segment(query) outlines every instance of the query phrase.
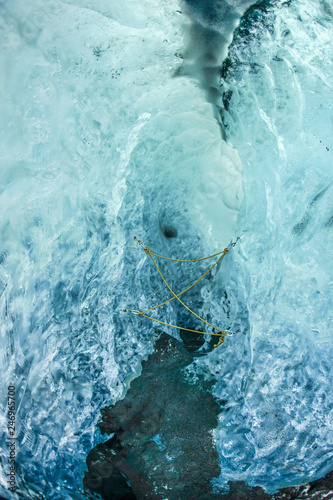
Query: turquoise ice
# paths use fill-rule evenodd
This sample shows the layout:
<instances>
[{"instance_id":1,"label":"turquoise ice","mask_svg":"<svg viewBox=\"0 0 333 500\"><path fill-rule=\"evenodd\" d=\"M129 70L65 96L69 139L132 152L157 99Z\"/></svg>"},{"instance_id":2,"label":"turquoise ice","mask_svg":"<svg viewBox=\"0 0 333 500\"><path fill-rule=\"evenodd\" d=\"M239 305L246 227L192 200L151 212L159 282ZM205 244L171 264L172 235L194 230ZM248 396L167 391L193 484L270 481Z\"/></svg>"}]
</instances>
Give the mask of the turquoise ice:
<instances>
[{"instance_id":1,"label":"turquoise ice","mask_svg":"<svg viewBox=\"0 0 333 500\"><path fill-rule=\"evenodd\" d=\"M332 313L332 181L333 121L332 6L325 0L268 3L267 11L253 10L238 28L219 84L225 96L220 98L225 141L221 137L214 99L209 97L198 54L192 52L191 66L182 58L191 23L177 0L68 1L8 0L0 4L1 62L0 85L0 290L1 428L0 494L6 494L6 395L8 384L17 387L17 483L27 498L82 498L82 480L86 454L101 438L96 428L100 407L120 399L143 359L152 349L153 324L121 312L126 307L144 309L165 298L165 291L145 256L133 241L134 234L158 253L188 259L217 252L239 235L240 241L213 277L197 290L198 314L237 333L188 369L217 379L214 392L221 404L220 423L214 434L223 472L215 485L218 491L231 480L243 480L272 492L283 486L317 479L333 469ZM198 278L198 268L169 268L168 277L180 287ZM225 55L239 16L251 2L238 2L242 9L225 28L225 43L219 53ZM178 309L171 303L160 313L168 323L177 323Z\"/></svg>"}]
</instances>

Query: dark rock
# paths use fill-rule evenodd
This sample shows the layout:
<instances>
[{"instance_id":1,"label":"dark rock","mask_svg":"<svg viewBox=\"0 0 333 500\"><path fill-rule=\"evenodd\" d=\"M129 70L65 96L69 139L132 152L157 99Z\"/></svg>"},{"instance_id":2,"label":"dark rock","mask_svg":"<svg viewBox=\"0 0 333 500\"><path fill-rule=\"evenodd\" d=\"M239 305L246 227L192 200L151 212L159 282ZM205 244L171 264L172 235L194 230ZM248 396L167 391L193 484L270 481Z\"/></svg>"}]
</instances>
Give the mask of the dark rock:
<instances>
[{"instance_id":1,"label":"dark rock","mask_svg":"<svg viewBox=\"0 0 333 500\"><path fill-rule=\"evenodd\" d=\"M121 444L116 436L105 443L97 445L89 454L87 458L87 465L89 470L89 474L85 474L84 483L84 488L99 494L104 498L111 500L135 500L136 498L129 484L125 477L121 472L121 465L126 458L127 451Z\"/></svg>"},{"instance_id":2,"label":"dark rock","mask_svg":"<svg viewBox=\"0 0 333 500\"><path fill-rule=\"evenodd\" d=\"M205 339L203 334L201 333L189 332L185 330L180 330L180 336L184 343L188 351L193 352L197 350L201 347L202 347L205 342Z\"/></svg>"},{"instance_id":3,"label":"dark rock","mask_svg":"<svg viewBox=\"0 0 333 500\"><path fill-rule=\"evenodd\" d=\"M142 374L133 381L124 399L118 402L112 407L102 409L102 420L99 425L102 433L116 433L117 437L110 440L91 451L87 460L88 472L85 478L85 488L100 494L105 499L122 498L116 496L126 488L119 475L125 475L130 484L133 494L139 499L193 499L208 500L215 498L210 481L219 475L218 456L214 446L211 432L217 425L218 406L212 395L201 387L189 382L182 370L193 361L193 354L187 351L182 344L163 333L156 342L156 350L142 365Z\"/></svg>"}]
</instances>

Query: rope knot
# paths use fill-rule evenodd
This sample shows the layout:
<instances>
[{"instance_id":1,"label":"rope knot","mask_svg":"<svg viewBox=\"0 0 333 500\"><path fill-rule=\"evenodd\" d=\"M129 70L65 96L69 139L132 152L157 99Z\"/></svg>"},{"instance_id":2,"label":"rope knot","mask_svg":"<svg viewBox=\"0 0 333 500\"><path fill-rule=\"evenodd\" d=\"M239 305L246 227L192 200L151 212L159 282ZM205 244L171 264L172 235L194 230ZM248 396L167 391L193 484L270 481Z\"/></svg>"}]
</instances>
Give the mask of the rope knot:
<instances>
[{"instance_id":1,"label":"rope knot","mask_svg":"<svg viewBox=\"0 0 333 500\"><path fill-rule=\"evenodd\" d=\"M214 349L218 347L219 346L224 343L225 337L227 336L227 332L223 330L222 335L219 336L219 341L218 343L214 345Z\"/></svg>"},{"instance_id":2,"label":"rope knot","mask_svg":"<svg viewBox=\"0 0 333 500\"><path fill-rule=\"evenodd\" d=\"M146 254L150 254L151 252L150 248L146 246L144 247L144 251Z\"/></svg>"}]
</instances>

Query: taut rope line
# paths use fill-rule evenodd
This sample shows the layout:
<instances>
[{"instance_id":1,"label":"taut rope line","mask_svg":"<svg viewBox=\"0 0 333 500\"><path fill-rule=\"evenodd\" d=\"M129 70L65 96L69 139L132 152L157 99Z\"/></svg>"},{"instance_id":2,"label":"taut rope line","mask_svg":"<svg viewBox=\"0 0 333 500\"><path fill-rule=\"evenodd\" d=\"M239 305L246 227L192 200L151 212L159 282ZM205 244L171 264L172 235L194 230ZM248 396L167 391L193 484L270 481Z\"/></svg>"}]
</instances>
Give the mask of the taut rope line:
<instances>
[{"instance_id":1,"label":"taut rope line","mask_svg":"<svg viewBox=\"0 0 333 500\"><path fill-rule=\"evenodd\" d=\"M166 301L141 312L141 311L125 309L124 312L130 312L134 314L142 316L153 321L159 322L161 324L182 330L198 333L206 335L217 336L219 337L219 343L213 346L215 348L222 344L229 331L231 334L235 333L228 330L223 330L211 324L199 316L186 305L179 297L181 295L190 289L211 271L223 258L229 251L231 247L235 246L239 238L227 248L210 256L198 259L188 260L174 259L161 256L152 252L149 247L145 246L143 242L134 237L134 238L144 249L145 253L149 255L163 281L173 296ZM153 256L166 260L189 263L190 262L199 262L216 256L221 255L217 261L198 279L191 285L180 293L176 294L174 292L169 285L162 274ZM219 331L221 333L201 332L192 329L184 328L161 321L146 315L146 313L168 303L174 299L178 300L190 313L209 326Z\"/></svg>"}]
</instances>

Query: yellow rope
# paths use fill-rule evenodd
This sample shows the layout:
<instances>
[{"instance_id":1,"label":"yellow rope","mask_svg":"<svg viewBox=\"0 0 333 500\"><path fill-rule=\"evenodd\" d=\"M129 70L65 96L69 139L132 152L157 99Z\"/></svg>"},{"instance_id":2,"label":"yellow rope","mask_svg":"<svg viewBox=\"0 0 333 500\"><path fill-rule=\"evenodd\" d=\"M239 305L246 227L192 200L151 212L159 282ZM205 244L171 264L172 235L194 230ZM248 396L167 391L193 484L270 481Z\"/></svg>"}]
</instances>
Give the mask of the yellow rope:
<instances>
[{"instance_id":1,"label":"yellow rope","mask_svg":"<svg viewBox=\"0 0 333 500\"><path fill-rule=\"evenodd\" d=\"M177 294L178 297L184 293L189 290L203 278L222 260L225 254L224 252L223 254L205 273L191 285L187 288L181 292ZM171 298L164 302L142 312L145 313L155 309L166 304L171 301L175 299L175 297L171 297ZM155 256L157 255L155 254L151 254ZM219 254L221 253L223 252L219 252ZM216 255L218 254L214 254L214 256Z\"/></svg>"},{"instance_id":2,"label":"yellow rope","mask_svg":"<svg viewBox=\"0 0 333 500\"><path fill-rule=\"evenodd\" d=\"M159 255L151 252L151 256L152 255L156 257L171 261L187 263L199 262L200 261L206 260L215 256L219 255L224 252L223 251L216 253L207 257L191 260L183 260L170 258L162 256ZM149 247L144 247L146 252L146 248L148 248ZM139 239L138 241L140 241ZM148 253L147 251L146 253Z\"/></svg>"},{"instance_id":3,"label":"yellow rope","mask_svg":"<svg viewBox=\"0 0 333 500\"><path fill-rule=\"evenodd\" d=\"M197 331L197 330L181 327L175 325L169 324L160 320L158 320L149 316L146 315L142 312L136 311L136 313L154 321L158 322L166 326L168 326L179 329L179 330L183 330L191 332L209 335L214 336L221 336L221 334ZM128 311L130 310L125 310Z\"/></svg>"},{"instance_id":4,"label":"yellow rope","mask_svg":"<svg viewBox=\"0 0 333 500\"><path fill-rule=\"evenodd\" d=\"M206 321L189 308L186 304L179 299L178 297L190 289L212 270L223 258L228 252L230 248L226 248L222 251L203 258L191 260L183 260L164 257L151 252L150 248L145 245L135 237L133 238L143 247L145 252L149 255L153 262L164 283L172 294L173 297L164 302L142 312L126 309L125 312L131 312L142 316L153 321L159 322L161 324L182 330L219 337L219 343L213 346L215 348L222 344L229 330L222 330ZM199 262L213 257L218 255L222 255L213 266L212 266L197 280L187 288L178 294L175 294L165 279L155 261L153 256L167 260L179 262ZM201 332L192 329L184 328L161 321L146 315L145 313L155 309L175 299L177 299L190 313L209 326L219 331L221 333ZM235 246L237 241L230 246Z\"/></svg>"},{"instance_id":5,"label":"yellow rope","mask_svg":"<svg viewBox=\"0 0 333 500\"><path fill-rule=\"evenodd\" d=\"M150 251L149 247L146 247L145 250L150 256L155 266L163 281L169 290L173 295L175 299L176 299L192 314L200 320L206 324L214 328L220 332L220 337L219 341L220 344L224 342L224 338L227 334L227 332L216 327L205 320L198 315L187 306L173 291L165 279L157 265ZM225 249L224 252L227 253L229 249ZM208 331L207 334L209 334Z\"/></svg>"},{"instance_id":6,"label":"yellow rope","mask_svg":"<svg viewBox=\"0 0 333 500\"><path fill-rule=\"evenodd\" d=\"M221 330L203 319L190 309L172 290L162 274L155 261L150 251L149 247L146 247L145 251L149 254L155 266L163 281L169 290L178 301L191 313L200 320L204 322L206 324L216 329L222 333L224 333L225 332ZM225 250L227 254L228 249L225 249Z\"/></svg>"},{"instance_id":7,"label":"yellow rope","mask_svg":"<svg viewBox=\"0 0 333 500\"><path fill-rule=\"evenodd\" d=\"M229 331L232 335L234 333L229 330L222 331L218 330L223 333L216 334L218 333L204 332L177 326L172 324L169 324L160 320L151 317L146 315L142 312L128 309L125 309L124 312L130 312L137 315L140 315L146 318L164 325L178 329L201 334L206 335L214 336L218 336L219 340L218 344L214 344L214 349L223 343L225 338L228 334Z\"/></svg>"},{"instance_id":8,"label":"yellow rope","mask_svg":"<svg viewBox=\"0 0 333 500\"><path fill-rule=\"evenodd\" d=\"M224 250L211 255L210 256L192 260L183 260L165 257L154 253L150 251L149 247L145 246L144 243L135 236L134 235L134 240L138 242L138 244L142 246L145 252L148 253L148 249L153 256L167 260L178 262L182 262L187 263L203 261L213 257L221 254L224 253Z\"/></svg>"}]
</instances>

